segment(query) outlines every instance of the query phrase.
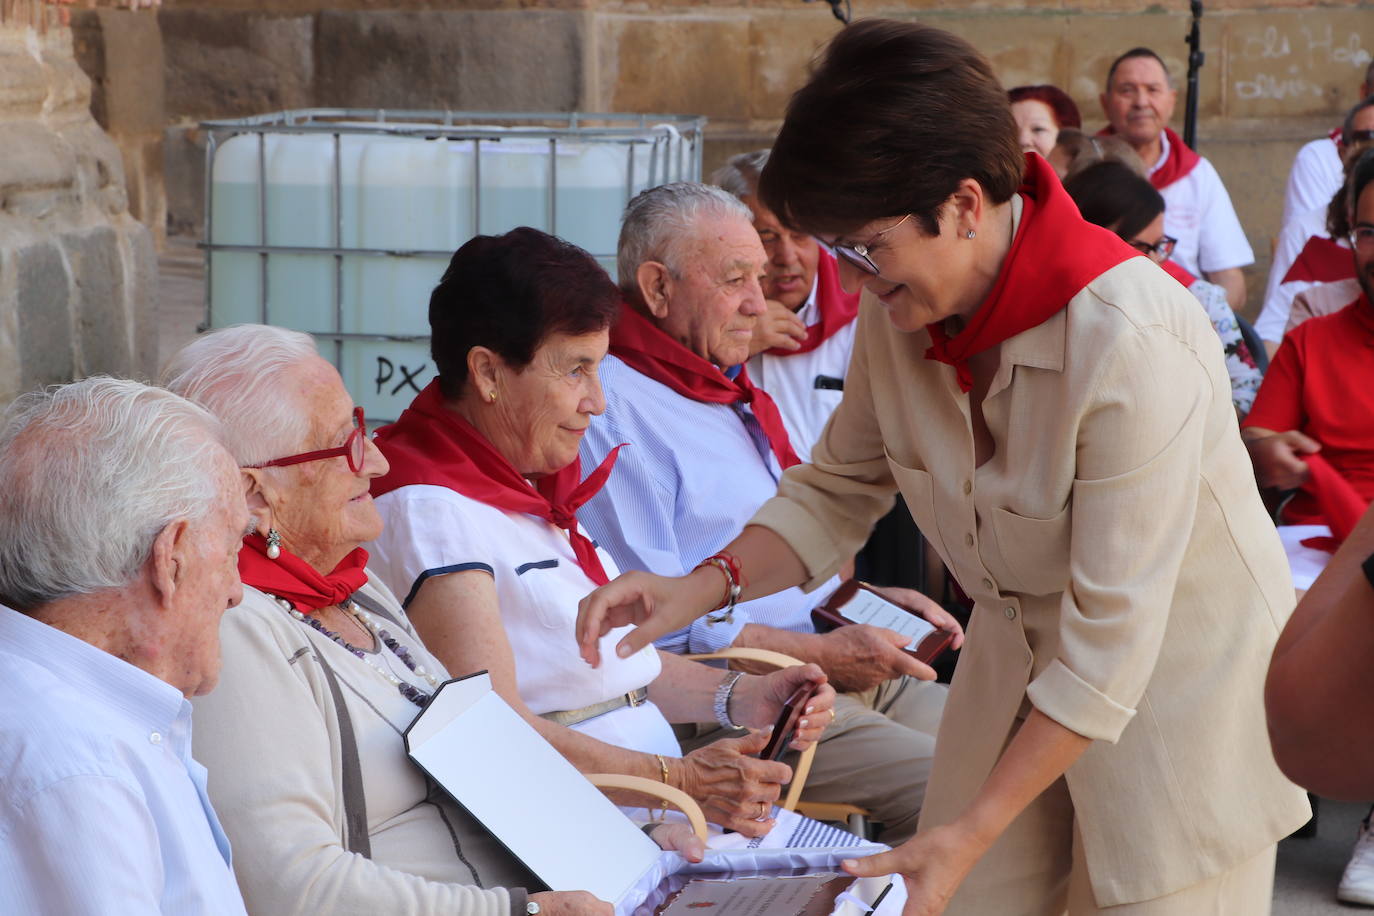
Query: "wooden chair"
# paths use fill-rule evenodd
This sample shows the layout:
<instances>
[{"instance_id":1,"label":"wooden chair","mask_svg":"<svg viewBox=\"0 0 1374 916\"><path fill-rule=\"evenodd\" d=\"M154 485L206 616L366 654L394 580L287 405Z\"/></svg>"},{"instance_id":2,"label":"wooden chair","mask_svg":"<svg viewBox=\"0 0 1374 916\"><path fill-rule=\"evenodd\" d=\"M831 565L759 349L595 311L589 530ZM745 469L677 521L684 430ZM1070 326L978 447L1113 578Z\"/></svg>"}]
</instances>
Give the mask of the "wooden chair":
<instances>
[{"instance_id":1,"label":"wooden chair","mask_svg":"<svg viewBox=\"0 0 1374 916\"><path fill-rule=\"evenodd\" d=\"M800 754L787 794L781 805L785 810L794 811L817 820L846 824L850 831L863 838L870 839L870 812L860 807L842 803L804 802L800 799L818 744L814 743ZM740 647L729 647L715 652L686 656L693 660L751 661L783 668L804 664L800 660L779 652L763 649Z\"/></svg>"},{"instance_id":2,"label":"wooden chair","mask_svg":"<svg viewBox=\"0 0 1374 916\"><path fill-rule=\"evenodd\" d=\"M707 842L708 836L707 824L703 813L698 803L683 791L659 781L643 777L621 774L587 774L586 778L599 789L614 789L637 792L659 799L675 807L684 814L693 830L703 843Z\"/></svg>"}]
</instances>

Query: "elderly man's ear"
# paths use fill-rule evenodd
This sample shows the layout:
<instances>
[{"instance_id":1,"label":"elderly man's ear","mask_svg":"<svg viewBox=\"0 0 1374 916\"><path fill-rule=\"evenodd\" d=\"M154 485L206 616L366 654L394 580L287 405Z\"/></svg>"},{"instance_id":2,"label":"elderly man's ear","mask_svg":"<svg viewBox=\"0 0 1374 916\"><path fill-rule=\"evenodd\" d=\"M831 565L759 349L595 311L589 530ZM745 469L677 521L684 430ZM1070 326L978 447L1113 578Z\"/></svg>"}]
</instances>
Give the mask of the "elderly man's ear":
<instances>
[{"instance_id":1,"label":"elderly man's ear","mask_svg":"<svg viewBox=\"0 0 1374 916\"><path fill-rule=\"evenodd\" d=\"M661 320L668 315L668 305L672 291L673 277L665 264L655 261L646 261L639 266L636 272L636 281L643 300L652 317Z\"/></svg>"},{"instance_id":2,"label":"elderly man's ear","mask_svg":"<svg viewBox=\"0 0 1374 916\"><path fill-rule=\"evenodd\" d=\"M150 554L150 583L164 607L169 606L178 587L184 584L184 578L189 568L188 561L194 536L189 522L182 517L167 524L155 537Z\"/></svg>"}]
</instances>

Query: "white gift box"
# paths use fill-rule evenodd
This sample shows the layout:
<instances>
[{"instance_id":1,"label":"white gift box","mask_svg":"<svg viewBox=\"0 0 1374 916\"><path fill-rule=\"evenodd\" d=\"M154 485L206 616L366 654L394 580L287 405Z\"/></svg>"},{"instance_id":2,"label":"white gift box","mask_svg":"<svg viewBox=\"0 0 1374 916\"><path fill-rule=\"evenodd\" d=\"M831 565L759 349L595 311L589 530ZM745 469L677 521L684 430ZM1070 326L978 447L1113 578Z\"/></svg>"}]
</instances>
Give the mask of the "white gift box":
<instances>
[{"instance_id":1,"label":"white gift box","mask_svg":"<svg viewBox=\"0 0 1374 916\"><path fill-rule=\"evenodd\" d=\"M663 851L492 690L486 671L445 682L404 733L408 755L553 891L585 890L615 905L616 916L649 916L653 902L646 904L671 874L745 875L794 869L837 870L841 859L885 850L877 845L786 848L786 837L813 833L794 829L803 819L789 812L778 812L779 824L765 841L746 843L738 836L718 841L741 848L711 848L702 863L690 863L674 852ZM832 916L897 916L906 897L900 877L857 879L839 898ZM873 904L891 883L877 910Z\"/></svg>"}]
</instances>

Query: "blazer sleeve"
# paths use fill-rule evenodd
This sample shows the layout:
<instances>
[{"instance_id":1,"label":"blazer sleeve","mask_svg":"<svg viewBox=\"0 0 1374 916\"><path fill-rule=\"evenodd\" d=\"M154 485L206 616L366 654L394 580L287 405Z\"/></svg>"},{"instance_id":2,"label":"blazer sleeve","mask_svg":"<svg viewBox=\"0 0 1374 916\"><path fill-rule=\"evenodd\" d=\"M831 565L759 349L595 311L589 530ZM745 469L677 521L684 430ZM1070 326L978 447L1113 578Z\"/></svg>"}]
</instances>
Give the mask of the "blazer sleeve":
<instances>
[{"instance_id":1,"label":"blazer sleeve","mask_svg":"<svg viewBox=\"0 0 1374 916\"><path fill-rule=\"evenodd\" d=\"M875 412L868 342L885 339L869 326L874 321L888 322L870 301L862 307L843 397L812 450L810 463L794 466L783 475L776 495L762 506L748 524L766 527L782 538L805 565L809 579L802 587L810 592L824 585L866 541L875 523L892 508L897 487L886 458L881 428Z\"/></svg>"},{"instance_id":2,"label":"blazer sleeve","mask_svg":"<svg viewBox=\"0 0 1374 916\"><path fill-rule=\"evenodd\" d=\"M211 799L233 844L235 870L249 911L258 914L301 914L450 913L465 916L502 916L523 911L524 893L432 881L377 863L344 848L340 792L335 783L336 766L324 703L333 703L302 672L312 650L307 641L282 640L274 627L246 606L226 613L221 630L224 665L218 688L195 701L194 755L208 770ZM398 735L396 753L402 754Z\"/></svg>"},{"instance_id":3,"label":"blazer sleeve","mask_svg":"<svg viewBox=\"0 0 1374 916\"><path fill-rule=\"evenodd\" d=\"M1085 737L1115 742L1135 713L1158 659L1180 570L1194 525L1210 410L1230 412L1229 393L1213 390L1225 381L1219 372L1214 376L1191 345L1163 326L1137 328L1117 342L1096 378L1077 432L1075 477L1070 498L1069 584L1061 597L1058 656L1027 686L1029 701L1047 716Z\"/></svg>"}]
</instances>

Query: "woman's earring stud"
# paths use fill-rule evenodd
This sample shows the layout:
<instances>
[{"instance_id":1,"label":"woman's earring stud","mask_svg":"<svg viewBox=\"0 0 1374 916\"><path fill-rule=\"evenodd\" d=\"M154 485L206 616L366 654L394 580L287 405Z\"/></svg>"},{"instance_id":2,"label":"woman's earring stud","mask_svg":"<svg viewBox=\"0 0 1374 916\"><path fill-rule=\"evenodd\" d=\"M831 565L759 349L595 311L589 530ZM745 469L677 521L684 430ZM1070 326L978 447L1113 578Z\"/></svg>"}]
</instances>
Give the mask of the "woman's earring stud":
<instances>
[{"instance_id":1,"label":"woman's earring stud","mask_svg":"<svg viewBox=\"0 0 1374 916\"><path fill-rule=\"evenodd\" d=\"M974 239L976 234L974 230L970 229L966 231L966 238L970 240Z\"/></svg>"},{"instance_id":2,"label":"woman's earring stud","mask_svg":"<svg viewBox=\"0 0 1374 916\"><path fill-rule=\"evenodd\" d=\"M493 390L488 393L488 399L490 403L495 403L497 399L497 391Z\"/></svg>"},{"instance_id":3,"label":"woman's earring stud","mask_svg":"<svg viewBox=\"0 0 1374 916\"><path fill-rule=\"evenodd\" d=\"M265 552L267 557L272 560L278 559L281 553L281 537L278 531L274 528L270 528L266 537L267 548Z\"/></svg>"}]
</instances>

